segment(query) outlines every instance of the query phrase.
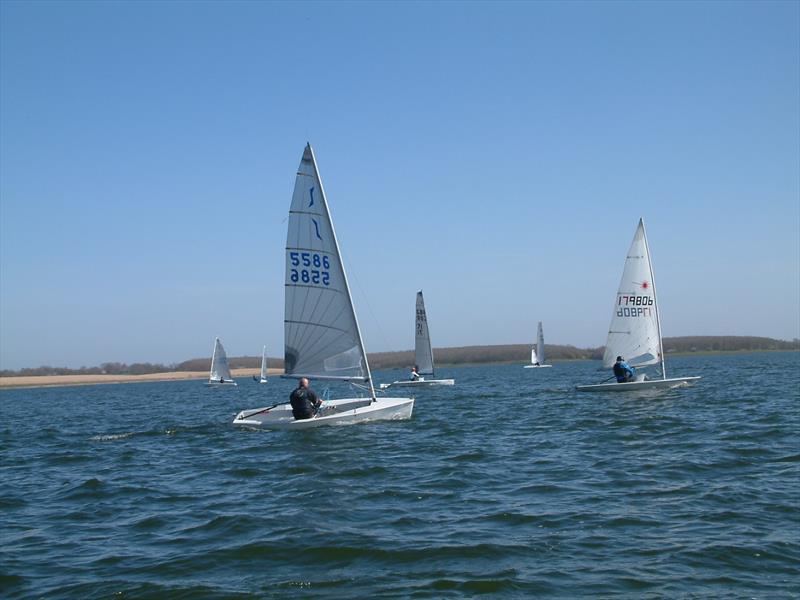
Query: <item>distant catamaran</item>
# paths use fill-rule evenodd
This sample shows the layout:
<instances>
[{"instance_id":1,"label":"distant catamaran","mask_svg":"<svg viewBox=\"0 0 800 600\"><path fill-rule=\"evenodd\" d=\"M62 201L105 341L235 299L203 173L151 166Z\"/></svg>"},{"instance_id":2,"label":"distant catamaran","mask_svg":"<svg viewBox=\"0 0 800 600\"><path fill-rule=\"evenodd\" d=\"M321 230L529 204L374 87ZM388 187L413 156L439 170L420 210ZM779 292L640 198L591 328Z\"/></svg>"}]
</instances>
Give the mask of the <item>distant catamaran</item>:
<instances>
[{"instance_id":1,"label":"distant catamaran","mask_svg":"<svg viewBox=\"0 0 800 600\"><path fill-rule=\"evenodd\" d=\"M278 429L303 429L325 425L346 424L364 421L411 418L414 398L376 398L368 362L324 191L312 148L307 144L298 170L289 215L286 250L285 311L285 376L293 378L309 377L318 380L359 381L368 384L370 397L327 400L318 416L309 419L295 420L290 406L285 402L263 408L240 411L233 424Z\"/></svg>"},{"instance_id":2,"label":"distant catamaran","mask_svg":"<svg viewBox=\"0 0 800 600\"><path fill-rule=\"evenodd\" d=\"M538 321L537 340L536 346L531 348L531 364L525 366L524 368L539 368L552 367L552 365L544 364L546 360L545 355L545 350L543 334L542 322Z\"/></svg>"},{"instance_id":3,"label":"distant catamaran","mask_svg":"<svg viewBox=\"0 0 800 600\"><path fill-rule=\"evenodd\" d=\"M381 389L398 386L409 387L450 386L454 385L454 379L436 379L427 318L422 291L418 291L416 297L415 326L415 365L420 378L416 380L401 380L386 384L381 384ZM432 379L425 379L424 375L431 375Z\"/></svg>"},{"instance_id":4,"label":"distant catamaran","mask_svg":"<svg viewBox=\"0 0 800 600\"><path fill-rule=\"evenodd\" d=\"M633 367L661 364L661 378L649 380L641 373L635 381L620 383L605 383L576 386L577 391L631 391L647 389L663 389L689 385L701 377L695 376L667 379L664 360L660 321L652 264L643 219L639 223L627 256L621 282L616 298L603 359L603 366L611 369L617 356L621 356Z\"/></svg>"},{"instance_id":5,"label":"distant catamaran","mask_svg":"<svg viewBox=\"0 0 800 600\"><path fill-rule=\"evenodd\" d=\"M211 364L208 386L221 386L225 385L232 386L238 385L232 378L226 354L218 336L215 340Z\"/></svg>"}]
</instances>

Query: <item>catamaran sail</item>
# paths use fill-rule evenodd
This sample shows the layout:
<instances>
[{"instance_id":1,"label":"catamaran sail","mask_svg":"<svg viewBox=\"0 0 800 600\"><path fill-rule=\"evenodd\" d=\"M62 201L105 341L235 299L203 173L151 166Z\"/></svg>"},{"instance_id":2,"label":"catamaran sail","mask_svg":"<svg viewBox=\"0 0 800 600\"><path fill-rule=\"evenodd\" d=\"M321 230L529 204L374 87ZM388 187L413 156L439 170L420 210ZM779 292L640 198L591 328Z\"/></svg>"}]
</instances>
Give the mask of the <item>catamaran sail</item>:
<instances>
[{"instance_id":1,"label":"catamaran sail","mask_svg":"<svg viewBox=\"0 0 800 600\"><path fill-rule=\"evenodd\" d=\"M542 322L538 321L537 339L536 346L531 349L531 364L524 367L526 368L540 368L551 367L552 365L545 364L545 350L543 334Z\"/></svg>"},{"instance_id":2,"label":"catamaran sail","mask_svg":"<svg viewBox=\"0 0 800 600\"><path fill-rule=\"evenodd\" d=\"M240 412L233 423L279 428L302 428L330 424L392 418L410 418L413 408L413 398L376 398L366 355L327 202L311 145L306 145L298 170L289 215L286 249L285 312L285 373L287 377L365 382L369 385L370 399L361 398L327 401L328 411L313 419L294 421L290 407L286 405Z\"/></svg>"},{"instance_id":3,"label":"catamaran sail","mask_svg":"<svg viewBox=\"0 0 800 600\"><path fill-rule=\"evenodd\" d=\"M397 381L390 384L381 384L381 389L386 389L391 386L416 386L420 387L431 386L454 385L454 379L436 379L427 318L422 291L418 291L416 297L415 324L415 363L418 375L432 375L430 379L423 378Z\"/></svg>"},{"instance_id":4,"label":"catamaran sail","mask_svg":"<svg viewBox=\"0 0 800 600\"><path fill-rule=\"evenodd\" d=\"M578 386L578 391L621 391L627 389L662 387L674 387L687 384L701 377L690 377L667 379L664 364L660 320L653 271L644 223L641 218L627 255L622 277L614 305L603 361L604 368L612 368L617 356L622 356L633 368L661 363L661 379L657 380Z\"/></svg>"},{"instance_id":5,"label":"catamaran sail","mask_svg":"<svg viewBox=\"0 0 800 600\"><path fill-rule=\"evenodd\" d=\"M226 354L223 346L218 336L216 337L213 352L210 372L208 384L213 386L220 385L236 385L232 378Z\"/></svg>"}]
</instances>

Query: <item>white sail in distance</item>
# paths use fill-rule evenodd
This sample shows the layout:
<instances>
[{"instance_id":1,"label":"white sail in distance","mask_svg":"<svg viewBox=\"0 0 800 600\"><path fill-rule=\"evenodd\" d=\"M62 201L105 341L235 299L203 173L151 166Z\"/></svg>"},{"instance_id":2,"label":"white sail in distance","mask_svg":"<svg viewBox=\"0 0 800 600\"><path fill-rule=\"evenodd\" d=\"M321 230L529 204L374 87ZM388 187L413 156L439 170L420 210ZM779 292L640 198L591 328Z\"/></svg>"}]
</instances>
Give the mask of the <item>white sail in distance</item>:
<instances>
[{"instance_id":1,"label":"white sail in distance","mask_svg":"<svg viewBox=\"0 0 800 600\"><path fill-rule=\"evenodd\" d=\"M210 382L231 381L232 378L225 350L218 337L216 336L209 379Z\"/></svg>"},{"instance_id":2,"label":"white sail in distance","mask_svg":"<svg viewBox=\"0 0 800 600\"><path fill-rule=\"evenodd\" d=\"M422 291L419 291L416 296L415 327L415 363L419 374L423 375L434 374L433 357L423 295Z\"/></svg>"},{"instance_id":3,"label":"white sail in distance","mask_svg":"<svg viewBox=\"0 0 800 600\"><path fill-rule=\"evenodd\" d=\"M538 359L539 363L544 364L546 361L544 346L543 329L541 320L538 323L537 338L536 351L532 353L532 362L536 363L536 356L538 353Z\"/></svg>"},{"instance_id":4,"label":"white sail in distance","mask_svg":"<svg viewBox=\"0 0 800 600\"><path fill-rule=\"evenodd\" d=\"M306 145L297 174L289 215L286 249L285 307L285 374L292 377L310 377L320 379L369 380L369 370L347 281L319 173L311 145Z\"/></svg>"},{"instance_id":5,"label":"white sail in distance","mask_svg":"<svg viewBox=\"0 0 800 600\"><path fill-rule=\"evenodd\" d=\"M611 367L615 362L617 356L621 356L632 366L643 366L658 363L662 360L660 328L653 273L643 220L640 220L626 258L622 277L616 297L603 360L604 367Z\"/></svg>"},{"instance_id":6,"label":"white sail in distance","mask_svg":"<svg viewBox=\"0 0 800 600\"><path fill-rule=\"evenodd\" d=\"M263 346L262 353L262 357L260 375L260 379L264 382L267 378L267 363L266 346Z\"/></svg>"}]
</instances>

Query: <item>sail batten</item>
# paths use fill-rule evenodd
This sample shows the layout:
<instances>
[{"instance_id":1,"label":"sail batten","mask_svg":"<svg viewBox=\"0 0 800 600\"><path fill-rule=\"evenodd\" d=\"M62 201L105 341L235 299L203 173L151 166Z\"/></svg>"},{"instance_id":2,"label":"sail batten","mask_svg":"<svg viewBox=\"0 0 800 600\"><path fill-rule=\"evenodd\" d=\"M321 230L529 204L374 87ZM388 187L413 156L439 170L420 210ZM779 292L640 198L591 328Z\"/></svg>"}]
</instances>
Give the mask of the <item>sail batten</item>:
<instances>
[{"instance_id":1,"label":"sail batten","mask_svg":"<svg viewBox=\"0 0 800 600\"><path fill-rule=\"evenodd\" d=\"M422 291L418 291L416 298L415 323L415 363L418 373L422 375L434 375L434 369L432 351L423 295Z\"/></svg>"},{"instance_id":2,"label":"sail batten","mask_svg":"<svg viewBox=\"0 0 800 600\"><path fill-rule=\"evenodd\" d=\"M368 364L326 198L312 149L308 144L303 153L295 184L289 215L286 246L285 313L285 370L288 377L303 376L313 378L369 381L370 377Z\"/></svg>"},{"instance_id":3,"label":"sail batten","mask_svg":"<svg viewBox=\"0 0 800 600\"><path fill-rule=\"evenodd\" d=\"M627 255L612 314L603 361L604 367L611 367L618 356L622 356L632 366L645 366L662 362L660 330L653 271L643 222L641 218Z\"/></svg>"}]
</instances>

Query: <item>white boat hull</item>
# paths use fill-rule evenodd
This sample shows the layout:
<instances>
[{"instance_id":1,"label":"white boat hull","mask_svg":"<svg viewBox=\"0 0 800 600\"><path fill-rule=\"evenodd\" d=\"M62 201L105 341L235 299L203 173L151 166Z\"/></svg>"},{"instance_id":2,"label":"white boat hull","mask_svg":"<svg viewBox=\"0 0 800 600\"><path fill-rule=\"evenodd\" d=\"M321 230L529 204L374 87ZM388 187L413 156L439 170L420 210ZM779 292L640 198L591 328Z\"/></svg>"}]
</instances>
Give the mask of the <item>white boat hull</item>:
<instances>
[{"instance_id":1,"label":"white boat hull","mask_svg":"<svg viewBox=\"0 0 800 600\"><path fill-rule=\"evenodd\" d=\"M396 381L389 384L380 384L380 389L386 389L390 387L423 387L446 386L451 386L455 383L454 379L435 379L433 380L415 380L417 381L408 380Z\"/></svg>"},{"instance_id":2,"label":"white boat hull","mask_svg":"<svg viewBox=\"0 0 800 600\"><path fill-rule=\"evenodd\" d=\"M532 368L547 368L552 367L552 365L548 365L546 364L544 365L526 365L523 367L527 369Z\"/></svg>"},{"instance_id":3,"label":"white boat hull","mask_svg":"<svg viewBox=\"0 0 800 600\"><path fill-rule=\"evenodd\" d=\"M369 421L409 419L412 415L414 402L414 398L382 398L372 401L368 398L326 400L320 413L313 418L298 420L294 419L290 404L282 404L274 407L241 411L232 423L238 425L271 429L303 429L334 425L345 425Z\"/></svg>"},{"instance_id":4,"label":"white boat hull","mask_svg":"<svg viewBox=\"0 0 800 600\"><path fill-rule=\"evenodd\" d=\"M645 390L651 390L668 389L687 386L691 385L702 377L699 376L692 376L688 377L661 379L657 379L619 383L616 382L576 386L576 391L589 392L631 392Z\"/></svg>"},{"instance_id":5,"label":"white boat hull","mask_svg":"<svg viewBox=\"0 0 800 600\"><path fill-rule=\"evenodd\" d=\"M209 387L235 387L239 385L234 381L226 381L222 382L216 381L208 381L205 385Z\"/></svg>"}]
</instances>

